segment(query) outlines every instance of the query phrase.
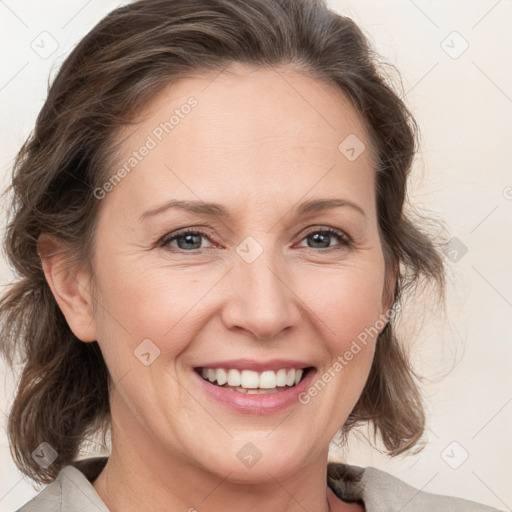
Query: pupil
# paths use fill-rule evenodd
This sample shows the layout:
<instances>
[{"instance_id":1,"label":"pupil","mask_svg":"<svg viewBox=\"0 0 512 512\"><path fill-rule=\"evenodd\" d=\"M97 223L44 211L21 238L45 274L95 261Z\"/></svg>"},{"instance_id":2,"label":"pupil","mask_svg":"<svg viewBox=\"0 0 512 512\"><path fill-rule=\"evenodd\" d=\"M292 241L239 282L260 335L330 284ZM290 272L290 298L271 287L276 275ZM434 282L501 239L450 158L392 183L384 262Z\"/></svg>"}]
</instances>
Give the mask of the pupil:
<instances>
[{"instance_id":1,"label":"pupil","mask_svg":"<svg viewBox=\"0 0 512 512\"><path fill-rule=\"evenodd\" d=\"M321 245L321 247L329 247L329 239L330 235L328 234L324 234L316 233L312 235L310 235L311 238L314 242L315 243L319 242Z\"/></svg>"},{"instance_id":2,"label":"pupil","mask_svg":"<svg viewBox=\"0 0 512 512\"><path fill-rule=\"evenodd\" d=\"M198 249L201 243L201 239L199 235L195 234L189 234L183 236L178 240L178 244L181 249L189 249L191 248ZM320 244L320 247L329 247L329 243L330 235L325 233L315 233L311 235L310 234L309 239L313 241L313 243ZM184 243L180 243L183 239ZM195 244L193 243L195 238ZM189 246L193 245L194 247Z\"/></svg>"},{"instance_id":3,"label":"pupil","mask_svg":"<svg viewBox=\"0 0 512 512\"><path fill-rule=\"evenodd\" d=\"M181 249L188 249L192 248L194 249L199 248L201 240L200 239L199 235L194 234L190 234L184 236L179 239L178 240L178 245L179 245ZM190 244L194 245L194 239L195 237L196 239L196 243L195 245L198 247L191 247ZM180 241L180 240L184 240L183 244L179 243ZM185 245L188 244L190 245Z\"/></svg>"}]
</instances>

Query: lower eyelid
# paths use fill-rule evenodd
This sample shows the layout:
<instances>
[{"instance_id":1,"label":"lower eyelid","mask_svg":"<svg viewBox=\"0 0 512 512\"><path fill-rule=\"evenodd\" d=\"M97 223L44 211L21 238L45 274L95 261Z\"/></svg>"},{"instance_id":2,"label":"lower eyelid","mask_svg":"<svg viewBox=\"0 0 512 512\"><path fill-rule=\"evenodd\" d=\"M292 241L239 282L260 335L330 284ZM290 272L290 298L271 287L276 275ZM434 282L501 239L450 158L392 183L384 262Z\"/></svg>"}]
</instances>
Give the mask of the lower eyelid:
<instances>
[{"instance_id":1,"label":"lower eyelid","mask_svg":"<svg viewBox=\"0 0 512 512\"><path fill-rule=\"evenodd\" d=\"M210 236L205 233L192 231L184 232L170 235L163 238L160 243L161 246L170 246L170 243L182 237L192 234L198 236L212 244L216 243L212 240L211 240ZM194 252L192 251L186 251L182 249L178 248L177 249L184 252ZM204 247L203 249L207 249L209 247ZM201 249L195 249L196 251Z\"/></svg>"},{"instance_id":2,"label":"lower eyelid","mask_svg":"<svg viewBox=\"0 0 512 512\"><path fill-rule=\"evenodd\" d=\"M339 246L345 247L351 245L352 241L350 237L344 233L333 228L319 228L310 231L301 236L299 243L305 240L309 236L315 233L326 233L331 236L339 239ZM163 247L170 246L170 243L181 237L191 234L199 236L207 241L215 247L216 243L212 238L210 234L200 231L189 230L191 231L184 231L166 236L158 244ZM184 253L190 252L191 253L211 248L213 247L205 247L188 251L180 248L176 247L177 250ZM336 245L332 247L317 249L321 252L330 249L335 249ZM304 247L308 249L315 250L315 248L309 247Z\"/></svg>"},{"instance_id":3,"label":"lower eyelid","mask_svg":"<svg viewBox=\"0 0 512 512\"><path fill-rule=\"evenodd\" d=\"M317 233L325 233L332 237L338 238L340 245L346 246L351 244L352 242L351 238L346 234L333 228L321 228L319 229L315 229L310 231L303 235L300 241L302 241L312 234ZM309 248L312 249L314 248Z\"/></svg>"}]
</instances>

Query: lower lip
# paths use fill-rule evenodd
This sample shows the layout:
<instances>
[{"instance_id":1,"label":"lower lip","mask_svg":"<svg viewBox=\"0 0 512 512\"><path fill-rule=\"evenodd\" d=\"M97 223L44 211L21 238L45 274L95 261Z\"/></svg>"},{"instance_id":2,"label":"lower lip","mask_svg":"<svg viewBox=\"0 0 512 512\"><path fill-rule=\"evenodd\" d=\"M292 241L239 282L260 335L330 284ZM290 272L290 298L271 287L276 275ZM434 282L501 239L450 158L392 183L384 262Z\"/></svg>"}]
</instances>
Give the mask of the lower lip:
<instances>
[{"instance_id":1,"label":"lower lip","mask_svg":"<svg viewBox=\"0 0 512 512\"><path fill-rule=\"evenodd\" d=\"M192 370L199 383L209 396L226 407L239 413L260 415L276 413L284 410L292 406L300 403L298 399L299 395L309 387L315 373L315 369L309 369L308 373L301 382L297 385L276 393L262 394L249 394L235 391L212 384L201 377L196 371Z\"/></svg>"}]
</instances>

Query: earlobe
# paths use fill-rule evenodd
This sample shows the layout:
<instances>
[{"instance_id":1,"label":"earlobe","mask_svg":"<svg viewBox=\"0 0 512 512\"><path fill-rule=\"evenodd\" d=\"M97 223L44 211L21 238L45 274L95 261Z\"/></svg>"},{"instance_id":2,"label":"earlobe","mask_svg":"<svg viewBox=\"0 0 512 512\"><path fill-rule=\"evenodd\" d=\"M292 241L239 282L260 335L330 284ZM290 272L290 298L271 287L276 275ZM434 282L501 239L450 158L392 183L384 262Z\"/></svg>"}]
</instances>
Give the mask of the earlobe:
<instances>
[{"instance_id":1,"label":"earlobe","mask_svg":"<svg viewBox=\"0 0 512 512\"><path fill-rule=\"evenodd\" d=\"M85 342L96 341L96 332L92 304L92 296L90 290L90 273L76 264L70 264L68 255L63 241L54 236L43 234L38 238L37 247L46 280L70 328L77 338Z\"/></svg>"}]
</instances>

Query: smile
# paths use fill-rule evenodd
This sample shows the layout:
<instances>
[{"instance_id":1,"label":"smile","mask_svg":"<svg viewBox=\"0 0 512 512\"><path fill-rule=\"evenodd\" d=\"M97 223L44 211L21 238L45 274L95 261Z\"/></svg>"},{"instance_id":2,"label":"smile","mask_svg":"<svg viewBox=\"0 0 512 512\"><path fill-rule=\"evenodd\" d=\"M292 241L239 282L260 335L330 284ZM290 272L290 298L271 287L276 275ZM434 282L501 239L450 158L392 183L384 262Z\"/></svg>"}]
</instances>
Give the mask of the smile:
<instances>
[{"instance_id":1,"label":"smile","mask_svg":"<svg viewBox=\"0 0 512 512\"><path fill-rule=\"evenodd\" d=\"M247 363L238 365L239 369L229 368L227 364L222 367L218 362L207 367L195 367L191 373L195 376L195 381L207 396L217 404L234 412L243 414L264 415L278 413L292 407L303 406L299 400L299 396L311 385L317 371L315 367L298 364L299 368L292 366L290 362L286 363L287 368L282 368L278 361L274 361L272 371L261 364ZM256 369L243 369L243 366L257 367Z\"/></svg>"},{"instance_id":2,"label":"smile","mask_svg":"<svg viewBox=\"0 0 512 512\"><path fill-rule=\"evenodd\" d=\"M217 386L243 393L254 394L272 393L279 392L297 385L303 379L310 368L284 368L276 370L267 370L260 372L249 370L245 370L218 368L198 368L194 370L205 380Z\"/></svg>"}]
</instances>

